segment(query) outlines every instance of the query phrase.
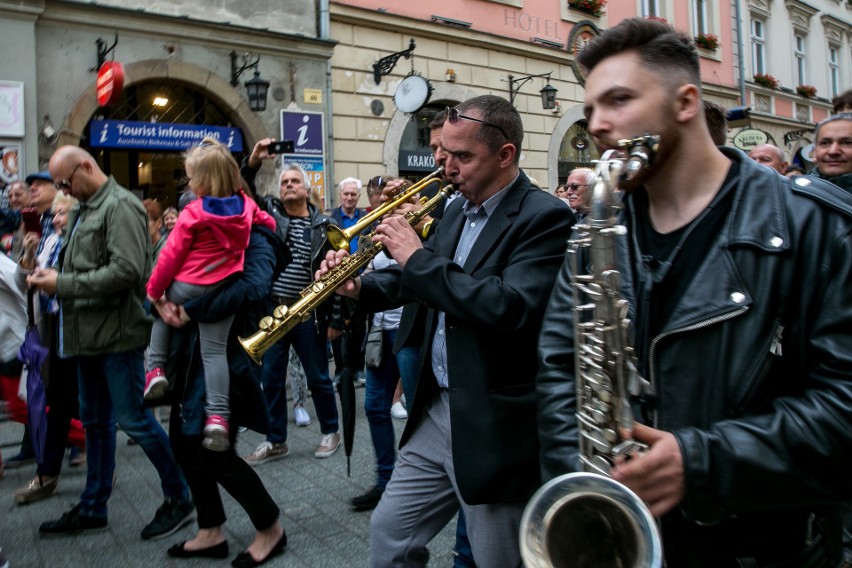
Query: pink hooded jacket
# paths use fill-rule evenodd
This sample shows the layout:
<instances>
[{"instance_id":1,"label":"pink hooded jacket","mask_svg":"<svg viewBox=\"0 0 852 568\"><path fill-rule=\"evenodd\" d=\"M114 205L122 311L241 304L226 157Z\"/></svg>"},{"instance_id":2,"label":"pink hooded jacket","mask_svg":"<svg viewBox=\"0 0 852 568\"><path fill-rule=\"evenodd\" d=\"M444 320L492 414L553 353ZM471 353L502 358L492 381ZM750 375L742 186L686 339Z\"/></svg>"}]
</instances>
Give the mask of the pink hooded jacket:
<instances>
[{"instance_id":1,"label":"pink hooded jacket","mask_svg":"<svg viewBox=\"0 0 852 568\"><path fill-rule=\"evenodd\" d=\"M176 225L170 234L147 284L147 293L151 298L160 299L173 280L196 285L212 285L243 269L244 251L248 245L252 224L261 224L274 231L276 227L275 219L260 209L252 199L246 197L241 189L232 196L225 198L205 196L188 204L180 214Z\"/></svg>"}]
</instances>

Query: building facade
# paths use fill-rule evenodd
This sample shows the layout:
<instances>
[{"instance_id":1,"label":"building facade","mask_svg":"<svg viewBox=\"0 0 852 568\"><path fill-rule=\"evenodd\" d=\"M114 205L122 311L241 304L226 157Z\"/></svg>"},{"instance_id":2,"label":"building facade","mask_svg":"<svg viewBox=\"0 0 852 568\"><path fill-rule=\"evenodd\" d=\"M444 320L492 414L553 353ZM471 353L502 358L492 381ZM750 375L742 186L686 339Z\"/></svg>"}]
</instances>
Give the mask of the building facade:
<instances>
[{"instance_id":1,"label":"building facade","mask_svg":"<svg viewBox=\"0 0 852 568\"><path fill-rule=\"evenodd\" d=\"M332 62L333 122L336 179L351 176L367 179L378 174L416 176L425 174L435 166L428 159L428 123L433 114L476 94L495 94L509 98L509 79L540 75L518 86L514 101L523 119L526 133L520 164L544 188L552 190L574 166L590 164L597 156L586 131L582 112L583 82L573 64L574 54L593 34L634 15L662 19L696 39L700 58L704 97L729 109L749 107L745 119L734 123L728 131L728 143L746 150L763 140L783 147L791 157L809 145L814 124L830 113L830 97L850 87L850 3L845 0L815 0L812 5L796 0L629 0L625 1L571 0L544 2L529 0L438 0L428 3L390 3L380 0L333 0L331 4L331 37L338 42ZM419 75L428 80L430 95L423 109L411 114L396 106L394 99L410 75ZM755 20L764 21L763 66L782 80L778 88L765 88L753 78L757 72ZM402 56L376 82L373 67L394 54L405 54L414 39L413 61ZM546 83L557 89L557 109L544 110L538 92ZM799 84L814 84L818 94L795 92ZM805 50L805 72L797 54Z\"/></svg>"},{"instance_id":2,"label":"building facade","mask_svg":"<svg viewBox=\"0 0 852 568\"><path fill-rule=\"evenodd\" d=\"M154 1L142 7L128 0L101 0L97 2L40 0L0 1L0 39L7 57L0 61L0 93L23 102L19 115L23 129L3 132L0 120L0 144L19 147L20 171L41 169L58 145L73 144L88 148L108 172L143 197L157 198L165 204L174 204L183 181L181 151L207 133L227 142L238 157L250 151L257 139L281 136L282 110L311 110L324 115L323 101L328 93L328 65L334 45L323 28L320 13L324 2L313 0L258 0L248 3L232 0L210 3L191 0ZM124 87L108 107L98 104L96 84L99 68L104 61L123 64ZM251 110L244 84L256 70L269 84L265 110ZM274 166L268 165L261 179L263 186L272 186ZM257 64L236 77L235 71L256 60ZM322 186L324 171L315 172Z\"/></svg>"}]
</instances>

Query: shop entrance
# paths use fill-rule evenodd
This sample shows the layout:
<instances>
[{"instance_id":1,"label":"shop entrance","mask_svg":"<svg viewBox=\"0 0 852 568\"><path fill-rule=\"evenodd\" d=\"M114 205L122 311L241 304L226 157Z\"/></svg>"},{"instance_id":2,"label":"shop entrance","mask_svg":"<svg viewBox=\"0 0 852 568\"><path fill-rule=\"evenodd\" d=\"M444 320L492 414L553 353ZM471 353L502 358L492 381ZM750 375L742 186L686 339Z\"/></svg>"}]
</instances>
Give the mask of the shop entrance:
<instances>
[{"instance_id":1,"label":"shop entrance","mask_svg":"<svg viewBox=\"0 0 852 568\"><path fill-rule=\"evenodd\" d=\"M90 119L79 144L94 156L103 170L140 197L155 199L164 207L176 206L179 195L186 185L183 157L184 150L199 142L204 135L213 135L225 143L230 142L235 157L239 163L244 155L242 131L231 124L225 111L203 93L177 81L159 80L137 83L125 89L120 100L112 107L98 109Z\"/></svg>"}]
</instances>

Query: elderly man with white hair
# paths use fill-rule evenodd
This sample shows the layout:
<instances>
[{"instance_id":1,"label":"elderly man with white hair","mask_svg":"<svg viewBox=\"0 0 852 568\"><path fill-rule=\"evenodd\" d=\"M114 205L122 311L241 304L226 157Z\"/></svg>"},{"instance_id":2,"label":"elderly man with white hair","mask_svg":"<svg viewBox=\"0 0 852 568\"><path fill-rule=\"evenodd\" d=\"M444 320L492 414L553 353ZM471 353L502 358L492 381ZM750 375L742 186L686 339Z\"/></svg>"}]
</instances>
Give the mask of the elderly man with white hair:
<instances>
[{"instance_id":1,"label":"elderly man with white hair","mask_svg":"<svg viewBox=\"0 0 852 568\"><path fill-rule=\"evenodd\" d=\"M358 223L358 222L364 214L363 210L357 207L360 197L362 189L362 183L359 179L352 177L347 177L338 183L338 193L340 205L331 212L331 217L335 225L341 229L346 229ZM351 239L350 246L350 253L354 253L358 247L358 237Z\"/></svg>"}]
</instances>

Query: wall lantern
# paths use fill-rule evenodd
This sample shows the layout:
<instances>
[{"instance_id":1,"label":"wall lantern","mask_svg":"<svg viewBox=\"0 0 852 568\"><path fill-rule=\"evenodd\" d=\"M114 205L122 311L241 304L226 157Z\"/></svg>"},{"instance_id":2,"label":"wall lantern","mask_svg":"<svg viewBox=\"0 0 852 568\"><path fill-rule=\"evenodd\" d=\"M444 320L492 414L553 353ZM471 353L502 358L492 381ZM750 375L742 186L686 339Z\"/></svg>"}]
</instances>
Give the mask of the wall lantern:
<instances>
[{"instance_id":1,"label":"wall lantern","mask_svg":"<svg viewBox=\"0 0 852 568\"><path fill-rule=\"evenodd\" d=\"M546 85L540 91L543 109L550 110L556 108L556 94L559 91L550 84L551 73L544 73L546 74L532 75L516 78L512 75L508 76L509 83L510 103L514 105L515 98L521 86L533 78L546 77L547 81Z\"/></svg>"},{"instance_id":2,"label":"wall lantern","mask_svg":"<svg viewBox=\"0 0 852 568\"><path fill-rule=\"evenodd\" d=\"M247 92L249 103L249 107L252 111L259 112L266 110L267 102L267 96L270 83L260 77L258 68L260 56L255 57L254 61L248 62L251 58L251 54L245 54L239 57L235 51L230 51L231 67L231 79L230 84L235 87L239 84L239 78L243 72L250 68L254 68L254 73L253 78L244 83ZM242 59L242 64L238 65L238 58Z\"/></svg>"}]
</instances>

